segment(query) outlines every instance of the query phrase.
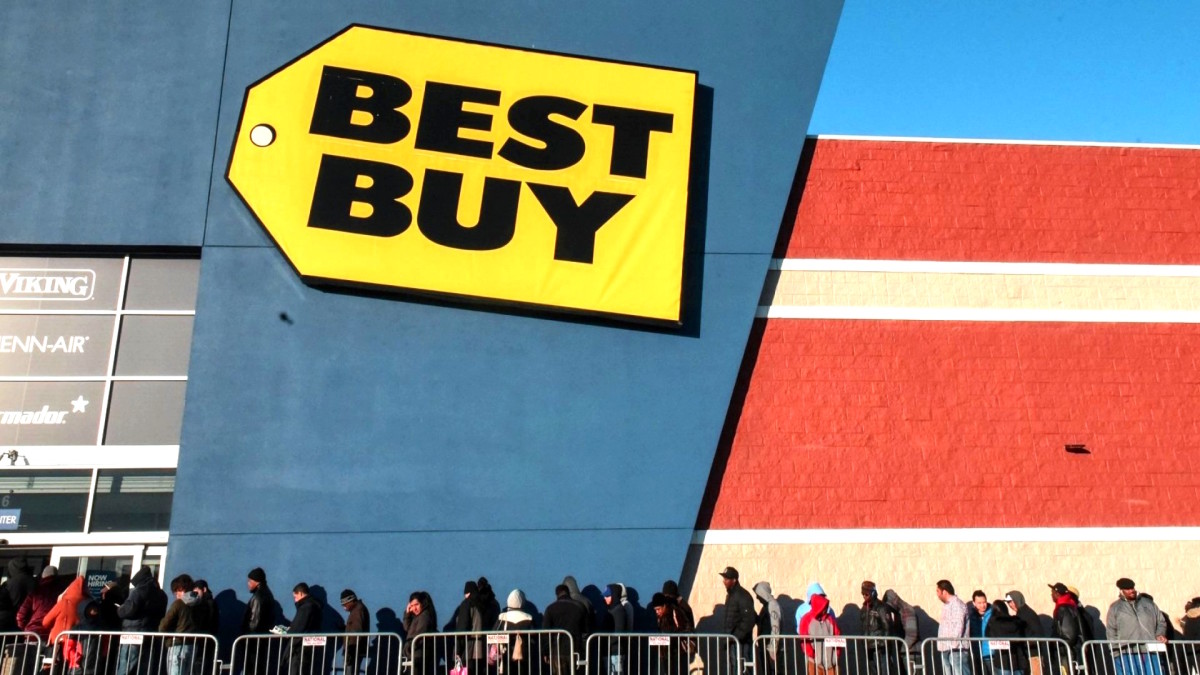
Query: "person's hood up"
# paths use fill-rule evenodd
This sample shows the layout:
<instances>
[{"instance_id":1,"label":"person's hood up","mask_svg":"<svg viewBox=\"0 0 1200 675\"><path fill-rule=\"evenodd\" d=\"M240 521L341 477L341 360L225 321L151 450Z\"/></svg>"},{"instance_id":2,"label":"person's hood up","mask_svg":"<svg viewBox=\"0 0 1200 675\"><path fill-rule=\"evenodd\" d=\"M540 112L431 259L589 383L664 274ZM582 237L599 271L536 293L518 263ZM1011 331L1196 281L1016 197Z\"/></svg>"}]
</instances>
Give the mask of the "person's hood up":
<instances>
[{"instance_id":1,"label":"person's hood up","mask_svg":"<svg viewBox=\"0 0 1200 675\"><path fill-rule=\"evenodd\" d=\"M200 602L203 598L203 594L194 590L182 594L181 598L185 605L186 606L193 606Z\"/></svg>"},{"instance_id":2,"label":"person's hood up","mask_svg":"<svg viewBox=\"0 0 1200 675\"><path fill-rule=\"evenodd\" d=\"M521 610L525 603L526 597L522 590L518 589L514 589L509 594L507 598L506 605L507 609Z\"/></svg>"},{"instance_id":3,"label":"person's hood up","mask_svg":"<svg viewBox=\"0 0 1200 675\"><path fill-rule=\"evenodd\" d=\"M131 585L135 587L140 587L156 583L156 581L149 567L144 565L143 565L135 575L131 578Z\"/></svg>"},{"instance_id":4,"label":"person's hood up","mask_svg":"<svg viewBox=\"0 0 1200 675\"><path fill-rule=\"evenodd\" d=\"M815 616L819 617L825 614L829 608L829 600L824 594L815 594L810 597L810 603L812 607L811 613Z\"/></svg>"},{"instance_id":5,"label":"person's hood up","mask_svg":"<svg viewBox=\"0 0 1200 675\"><path fill-rule=\"evenodd\" d=\"M810 603L815 595L826 595L826 592L822 585L818 582L813 582L808 587L806 593L806 600Z\"/></svg>"},{"instance_id":6,"label":"person's hood up","mask_svg":"<svg viewBox=\"0 0 1200 675\"><path fill-rule=\"evenodd\" d=\"M622 604L629 604L628 595L626 586L622 583L616 584L620 591L619 599Z\"/></svg>"},{"instance_id":7,"label":"person's hood up","mask_svg":"<svg viewBox=\"0 0 1200 675\"><path fill-rule=\"evenodd\" d=\"M898 608L899 607L903 606L904 602L896 592L892 589L887 589L883 595L883 601L887 604Z\"/></svg>"},{"instance_id":8,"label":"person's hood up","mask_svg":"<svg viewBox=\"0 0 1200 675\"><path fill-rule=\"evenodd\" d=\"M1012 598L1012 600L1018 610L1025 606L1026 602L1023 594L1019 591L1014 591L1007 592L1007 596Z\"/></svg>"},{"instance_id":9,"label":"person's hood up","mask_svg":"<svg viewBox=\"0 0 1200 675\"><path fill-rule=\"evenodd\" d=\"M775 600L769 582L761 581L754 585L753 589L756 595L765 605Z\"/></svg>"},{"instance_id":10,"label":"person's hood up","mask_svg":"<svg viewBox=\"0 0 1200 675\"><path fill-rule=\"evenodd\" d=\"M580 584L569 574L563 577L563 584L570 593L572 598L583 595L580 591Z\"/></svg>"},{"instance_id":11,"label":"person's hood up","mask_svg":"<svg viewBox=\"0 0 1200 675\"><path fill-rule=\"evenodd\" d=\"M84 588L84 576L76 576L74 579L63 593L63 599L71 600L77 602L88 596Z\"/></svg>"},{"instance_id":12,"label":"person's hood up","mask_svg":"<svg viewBox=\"0 0 1200 675\"><path fill-rule=\"evenodd\" d=\"M26 558L17 558L9 561L7 567L9 579L21 576L32 577L32 571Z\"/></svg>"},{"instance_id":13,"label":"person's hood up","mask_svg":"<svg viewBox=\"0 0 1200 675\"><path fill-rule=\"evenodd\" d=\"M89 597L85 601L80 603L77 608L77 614L78 622L74 629L77 630L100 630L100 622L101 606L99 601Z\"/></svg>"}]
</instances>

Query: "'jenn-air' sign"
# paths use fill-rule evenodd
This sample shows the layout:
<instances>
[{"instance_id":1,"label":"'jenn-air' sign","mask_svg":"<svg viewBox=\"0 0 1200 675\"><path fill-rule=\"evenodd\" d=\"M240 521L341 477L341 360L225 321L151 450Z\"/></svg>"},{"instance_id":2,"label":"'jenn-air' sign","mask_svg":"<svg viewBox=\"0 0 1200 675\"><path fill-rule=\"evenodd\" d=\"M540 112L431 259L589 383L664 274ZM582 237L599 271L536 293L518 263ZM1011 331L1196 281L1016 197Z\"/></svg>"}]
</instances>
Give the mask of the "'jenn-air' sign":
<instances>
[{"instance_id":1,"label":"'jenn-air' sign","mask_svg":"<svg viewBox=\"0 0 1200 675\"><path fill-rule=\"evenodd\" d=\"M576 57L352 26L248 88L228 169L228 179L301 276L308 281L401 289L659 321L679 322L689 170L696 82L695 72Z\"/></svg>"}]
</instances>

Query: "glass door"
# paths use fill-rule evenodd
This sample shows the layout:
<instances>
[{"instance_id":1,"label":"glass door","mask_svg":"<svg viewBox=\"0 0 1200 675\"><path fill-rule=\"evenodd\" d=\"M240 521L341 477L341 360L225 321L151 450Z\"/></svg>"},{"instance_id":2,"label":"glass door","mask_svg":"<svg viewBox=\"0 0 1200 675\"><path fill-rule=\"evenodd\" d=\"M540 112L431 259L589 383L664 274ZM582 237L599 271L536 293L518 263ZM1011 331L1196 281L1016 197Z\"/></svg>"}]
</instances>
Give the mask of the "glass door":
<instances>
[{"instance_id":1,"label":"glass door","mask_svg":"<svg viewBox=\"0 0 1200 675\"><path fill-rule=\"evenodd\" d=\"M60 575L81 575L85 577L85 586L92 597L99 597L105 583L115 580L122 575L131 576L142 566L145 546L80 546L52 548L51 557L51 564L56 566Z\"/></svg>"}]
</instances>

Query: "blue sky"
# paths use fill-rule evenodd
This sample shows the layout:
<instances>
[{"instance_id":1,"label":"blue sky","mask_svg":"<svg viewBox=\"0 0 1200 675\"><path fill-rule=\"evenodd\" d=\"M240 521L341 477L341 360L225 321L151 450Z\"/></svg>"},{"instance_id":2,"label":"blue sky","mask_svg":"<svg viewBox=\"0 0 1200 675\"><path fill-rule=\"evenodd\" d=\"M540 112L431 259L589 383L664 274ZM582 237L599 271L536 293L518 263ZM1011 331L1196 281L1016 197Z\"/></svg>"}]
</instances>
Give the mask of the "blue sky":
<instances>
[{"instance_id":1,"label":"blue sky","mask_svg":"<svg viewBox=\"0 0 1200 675\"><path fill-rule=\"evenodd\" d=\"M809 133L1013 139L1200 144L1200 0L1059 2L896 0L846 0Z\"/></svg>"}]
</instances>

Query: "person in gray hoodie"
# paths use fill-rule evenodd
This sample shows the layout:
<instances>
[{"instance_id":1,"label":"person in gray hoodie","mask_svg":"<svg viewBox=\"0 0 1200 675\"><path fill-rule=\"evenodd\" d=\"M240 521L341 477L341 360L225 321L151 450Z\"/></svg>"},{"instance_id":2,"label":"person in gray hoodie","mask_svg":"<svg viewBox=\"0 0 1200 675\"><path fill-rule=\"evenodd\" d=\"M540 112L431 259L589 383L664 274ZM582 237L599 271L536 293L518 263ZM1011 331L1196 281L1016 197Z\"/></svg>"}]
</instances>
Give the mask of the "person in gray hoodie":
<instances>
[{"instance_id":1,"label":"person in gray hoodie","mask_svg":"<svg viewBox=\"0 0 1200 675\"><path fill-rule=\"evenodd\" d=\"M781 643L778 639L764 640L768 636L781 636L781 606L773 595L769 582L761 581L752 586L755 596L762 605L756 619L757 634L758 640L755 641L755 662L758 666L757 675L773 675L777 672Z\"/></svg>"},{"instance_id":2,"label":"person in gray hoodie","mask_svg":"<svg viewBox=\"0 0 1200 675\"><path fill-rule=\"evenodd\" d=\"M1012 616L1020 619L1024 626L1023 638L1038 639L1048 637L1036 612L1027 604L1023 595L1020 591L1012 590L1005 594L1005 600ZM1043 675L1043 656L1048 663L1052 654L1053 649L1046 645L1031 643L1029 647L1029 663L1031 675ZM1045 672L1052 672L1048 667Z\"/></svg>"},{"instance_id":3,"label":"person in gray hoodie","mask_svg":"<svg viewBox=\"0 0 1200 675\"><path fill-rule=\"evenodd\" d=\"M562 584L567 586L570 599L580 605L586 611L586 621L584 629L583 638L585 644L587 639L595 630L595 626L596 610L590 600L581 594L577 581L573 576L567 575L564 579ZM577 648L578 650L583 648L581 643Z\"/></svg>"}]
</instances>

